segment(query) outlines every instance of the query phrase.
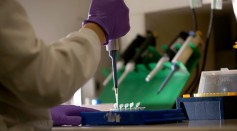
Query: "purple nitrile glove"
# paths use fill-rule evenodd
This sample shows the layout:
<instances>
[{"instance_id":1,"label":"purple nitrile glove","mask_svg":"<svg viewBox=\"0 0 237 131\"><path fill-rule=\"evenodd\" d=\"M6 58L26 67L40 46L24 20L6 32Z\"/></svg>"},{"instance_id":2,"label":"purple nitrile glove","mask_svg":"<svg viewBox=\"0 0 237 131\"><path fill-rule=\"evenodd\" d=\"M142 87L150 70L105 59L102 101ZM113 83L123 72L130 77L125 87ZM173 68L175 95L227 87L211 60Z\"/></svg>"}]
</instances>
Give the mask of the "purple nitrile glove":
<instances>
[{"instance_id":1,"label":"purple nitrile glove","mask_svg":"<svg viewBox=\"0 0 237 131\"><path fill-rule=\"evenodd\" d=\"M127 33L130 29L129 20L129 10L125 3L124 4L124 0L91 0L91 4L89 12L88 17L83 23L83 25L84 25L89 22L92 22L97 24L105 31L106 35L106 44L107 44L109 40L117 39L118 38L123 36L127 34Z\"/></svg>"},{"instance_id":2,"label":"purple nitrile glove","mask_svg":"<svg viewBox=\"0 0 237 131\"><path fill-rule=\"evenodd\" d=\"M99 112L99 110L96 110L91 108L83 107L72 105L58 105L60 106L56 106L50 109L51 114L53 122L53 126L57 126L68 125L77 126L81 124L81 120L80 113L83 112Z\"/></svg>"}]
</instances>

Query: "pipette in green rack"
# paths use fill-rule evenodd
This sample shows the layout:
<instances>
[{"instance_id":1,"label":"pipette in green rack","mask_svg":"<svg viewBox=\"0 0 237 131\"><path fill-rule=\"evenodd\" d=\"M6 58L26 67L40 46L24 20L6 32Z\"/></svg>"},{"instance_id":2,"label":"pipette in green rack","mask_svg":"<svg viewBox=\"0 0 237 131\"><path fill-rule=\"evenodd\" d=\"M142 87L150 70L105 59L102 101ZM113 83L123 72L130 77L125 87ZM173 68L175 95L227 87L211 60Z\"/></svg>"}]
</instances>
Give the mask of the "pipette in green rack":
<instances>
[{"instance_id":1,"label":"pipette in green rack","mask_svg":"<svg viewBox=\"0 0 237 131\"><path fill-rule=\"evenodd\" d=\"M181 48L174 57L171 61L172 65L170 75L169 73L165 80L161 85L159 88L157 93L160 93L162 90L167 84L171 78L175 73L176 72L180 69L177 63L180 62L185 65L193 53L193 50L190 45L197 47L203 44L202 35L203 34L199 31L195 32L190 31L192 32L189 32L189 36L188 37L183 44Z\"/></svg>"}]
</instances>

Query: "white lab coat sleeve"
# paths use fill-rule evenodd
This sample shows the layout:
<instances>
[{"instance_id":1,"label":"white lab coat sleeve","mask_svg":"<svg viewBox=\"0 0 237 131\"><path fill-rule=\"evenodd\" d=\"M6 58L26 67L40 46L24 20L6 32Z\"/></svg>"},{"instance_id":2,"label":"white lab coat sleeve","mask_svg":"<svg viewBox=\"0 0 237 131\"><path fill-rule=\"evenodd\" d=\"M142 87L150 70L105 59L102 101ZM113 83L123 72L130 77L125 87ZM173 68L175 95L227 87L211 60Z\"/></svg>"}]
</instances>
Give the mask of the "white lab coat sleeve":
<instances>
[{"instance_id":1,"label":"white lab coat sleeve","mask_svg":"<svg viewBox=\"0 0 237 131\"><path fill-rule=\"evenodd\" d=\"M19 98L23 103L43 107L49 107L66 101L88 80L94 75L100 60L101 45L98 36L92 30L83 28L76 32L72 33L56 42L51 45L47 45L41 40L37 38L30 24L23 8L14 0L1 0L0 3L0 80L1 84Z\"/></svg>"}]
</instances>

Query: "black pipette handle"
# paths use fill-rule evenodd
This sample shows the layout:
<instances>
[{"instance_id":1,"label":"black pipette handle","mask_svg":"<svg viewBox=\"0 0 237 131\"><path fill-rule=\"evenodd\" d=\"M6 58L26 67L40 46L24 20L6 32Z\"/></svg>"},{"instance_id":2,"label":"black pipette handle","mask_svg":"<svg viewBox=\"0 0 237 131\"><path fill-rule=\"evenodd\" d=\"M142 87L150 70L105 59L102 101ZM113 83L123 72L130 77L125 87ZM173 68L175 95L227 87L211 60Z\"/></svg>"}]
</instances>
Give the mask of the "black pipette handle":
<instances>
[{"instance_id":1,"label":"black pipette handle","mask_svg":"<svg viewBox=\"0 0 237 131\"><path fill-rule=\"evenodd\" d=\"M177 52L174 48L173 50L173 45L174 47L176 43L177 45L176 41L179 39L182 39L184 42L189 35L187 32L181 31L183 32L180 32L178 36L175 37L175 40L174 38L170 44L169 44L168 48L165 53L166 54L169 56L170 60L173 59L173 58Z\"/></svg>"},{"instance_id":2,"label":"black pipette handle","mask_svg":"<svg viewBox=\"0 0 237 131\"><path fill-rule=\"evenodd\" d=\"M136 62L137 61L138 61L141 56L146 50L149 46L150 45L155 45L156 43L156 39L151 31L147 31L147 38L146 39L142 44L138 51L130 61L134 62L135 64Z\"/></svg>"},{"instance_id":3,"label":"black pipette handle","mask_svg":"<svg viewBox=\"0 0 237 131\"><path fill-rule=\"evenodd\" d=\"M145 38L139 35L137 35L137 36L127 48L123 53L121 56L121 58L123 59L125 66L133 57L135 53L136 55L136 49L140 47L143 43L145 40Z\"/></svg>"}]
</instances>

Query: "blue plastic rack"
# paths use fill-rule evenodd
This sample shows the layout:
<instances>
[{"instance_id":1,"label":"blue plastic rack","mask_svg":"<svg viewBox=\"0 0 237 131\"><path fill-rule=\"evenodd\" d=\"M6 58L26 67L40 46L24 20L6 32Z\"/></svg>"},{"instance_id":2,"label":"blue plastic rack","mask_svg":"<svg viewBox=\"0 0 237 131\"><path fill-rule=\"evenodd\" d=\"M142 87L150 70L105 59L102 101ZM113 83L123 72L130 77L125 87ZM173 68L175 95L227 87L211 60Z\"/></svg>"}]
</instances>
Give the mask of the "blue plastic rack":
<instances>
[{"instance_id":1,"label":"blue plastic rack","mask_svg":"<svg viewBox=\"0 0 237 131\"><path fill-rule=\"evenodd\" d=\"M168 123L181 121L186 119L185 115L182 110L183 109L171 109L169 110L149 110L129 111L117 111L89 112L83 112L81 113L82 121L82 126L91 126L110 125L142 125L151 124Z\"/></svg>"}]
</instances>

